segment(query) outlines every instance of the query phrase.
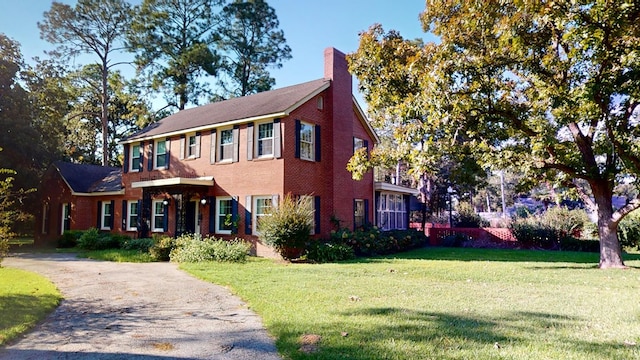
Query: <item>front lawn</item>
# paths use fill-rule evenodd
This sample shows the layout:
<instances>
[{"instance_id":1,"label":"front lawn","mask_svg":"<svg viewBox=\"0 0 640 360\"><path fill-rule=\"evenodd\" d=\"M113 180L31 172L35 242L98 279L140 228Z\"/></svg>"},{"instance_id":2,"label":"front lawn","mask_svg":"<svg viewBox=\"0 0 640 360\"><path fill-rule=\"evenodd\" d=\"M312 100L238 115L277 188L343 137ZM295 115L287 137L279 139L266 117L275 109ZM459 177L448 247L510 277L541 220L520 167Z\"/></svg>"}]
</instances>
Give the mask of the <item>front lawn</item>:
<instances>
[{"instance_id":1,"label":"front lawn","mask_svg":"<svg viewBox=\"0 0 640 360\"><path fill-rule=\"evenodd\" d=\"M285 357L293 359L598 359L640 359L640 266L640 255L629 255L626 260L629 270L600 270L596 268L599 254L510 250L489 250L454 248L427 248L384 258L361 259L352 262L336 264L291 264L264 259L252 259L244 264L206 263L182 264L183 269L209 281L228 286L261 316L267 329L277 340L278 349Z\"/></svg>"},{"instance_id":2,"label":"front lawn","mask_svg":"<svg viewBox=\"0 0 640 360\"><path fill-rule=\"evenodd\" d=\"M53 284L42 276L26 271L4 267L0 267L0 346L31 328L50 313L57 306L61 299L61 295Z\"/></svg>"}]
</instances>

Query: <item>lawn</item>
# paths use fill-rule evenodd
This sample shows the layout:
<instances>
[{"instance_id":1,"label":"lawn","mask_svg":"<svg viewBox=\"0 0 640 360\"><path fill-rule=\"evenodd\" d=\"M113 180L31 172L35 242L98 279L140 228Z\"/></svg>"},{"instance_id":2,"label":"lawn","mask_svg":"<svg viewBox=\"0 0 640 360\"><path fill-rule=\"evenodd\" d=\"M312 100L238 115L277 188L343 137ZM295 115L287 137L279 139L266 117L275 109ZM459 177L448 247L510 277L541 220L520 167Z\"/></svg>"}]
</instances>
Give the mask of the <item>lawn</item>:
<instances>
[{"instance_id":1,"label":"lawn","mask_svg":"<svg viewBox=\"0 0 640 360\"><path fill-rule=\"evenodd\" d=\"M61 295L53 284L42 276L26 271L4 267L0 267L0 345L4 344L32 327L47 316L58 304L61 299Z\"/></svg>"},{"instance_id":2,"label":"lawn","mask_svg":"<svg viewBox=\"0 0 640 360\"><path fill-rule=\"evenodd\" d=\"M286 358L297 359L623 359L640 359L640 255L627 256L628 270L600 270L596 268L599 254L557 252L439 248L427 248L390 257L367 259L337 264L291 264L264 259L254 259L244 264L183 264L182 268L203 279L227 286L246 301L261 317L269 332L276 338L278 349Z\"/></svg>"}]
</instances>

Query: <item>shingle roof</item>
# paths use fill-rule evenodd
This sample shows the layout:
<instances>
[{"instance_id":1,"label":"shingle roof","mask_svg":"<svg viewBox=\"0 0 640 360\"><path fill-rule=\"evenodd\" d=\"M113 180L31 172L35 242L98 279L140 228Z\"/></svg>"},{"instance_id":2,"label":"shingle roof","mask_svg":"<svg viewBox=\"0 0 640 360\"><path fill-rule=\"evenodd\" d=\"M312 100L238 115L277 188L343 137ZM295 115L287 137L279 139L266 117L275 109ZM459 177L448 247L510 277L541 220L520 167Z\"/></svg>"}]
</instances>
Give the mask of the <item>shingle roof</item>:
<instances>
[{"instance_id":1,"label":"shingle roof","mask_svg":"<svg viewBox=\"0 0 640 360\"><path fill-rule=\"evenodd\" d=\"M120 168L86 164L77 164L59 161L54 163L54 165L73 192L80 193L88 193L105 192L120 191L122 188L122 172Z\"/></svg>"},{"instance_id":2,"label":"shingle roof","mask_svg":"<svg viewBox=\"0 0 640 360\"><path fill-rule=\"evenodd\" d=\"M180 111L146 127L122 141L127 141L157 136L197 128L201 128L210 125L219 124L232 121L252 118L291 111L294 106L299 104L309 96L327 87L330 81L326 79L320 79L300 84L232 99L226 100L205 105Z\"/></svg>"}]
</instances>

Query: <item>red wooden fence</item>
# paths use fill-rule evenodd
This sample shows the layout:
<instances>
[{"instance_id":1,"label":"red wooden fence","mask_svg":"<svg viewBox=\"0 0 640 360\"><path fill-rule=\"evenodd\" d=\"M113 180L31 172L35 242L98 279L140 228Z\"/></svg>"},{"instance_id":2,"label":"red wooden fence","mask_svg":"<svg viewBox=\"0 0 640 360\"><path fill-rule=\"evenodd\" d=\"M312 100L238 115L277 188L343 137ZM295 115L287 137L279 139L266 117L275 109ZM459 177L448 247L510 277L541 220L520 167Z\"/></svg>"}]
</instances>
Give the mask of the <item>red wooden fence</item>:
<instances>
[{"instance_id":1,"label":"red wooden fence","mask_svg":"<svg viewBox=\"0 0 640 360\"><path fill-rule=\"evenodd\" d=\"M430 245L440 245L446 237L459 234L459 235L463 235L473 241L508 242L516 241L516 240L509 228L450 228L442 224L435 224L427 223L425 227L425 233L429 238ZM421 224L417 223L411 223L410 228L419 229L421 228Z\"/></svg>"}]
</instances>

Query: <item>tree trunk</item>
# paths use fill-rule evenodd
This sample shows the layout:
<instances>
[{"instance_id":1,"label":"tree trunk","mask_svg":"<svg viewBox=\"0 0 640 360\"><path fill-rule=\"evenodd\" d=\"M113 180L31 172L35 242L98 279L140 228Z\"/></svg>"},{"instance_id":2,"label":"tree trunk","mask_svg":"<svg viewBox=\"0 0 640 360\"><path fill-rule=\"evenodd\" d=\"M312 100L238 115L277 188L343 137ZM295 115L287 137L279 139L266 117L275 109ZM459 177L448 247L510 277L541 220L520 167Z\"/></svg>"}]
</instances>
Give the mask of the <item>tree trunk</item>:
<instances>
[{"instance_id":1,"label":"tree trunk","mask_svg":"<svg viewBox=\"0 0 640 360\"><path fill-rule=\"evenodd\" d=\"M612 268L625 268L622 258L622 253L620 244L618 239L617 232L618 223L613 220L612 195L612 191L609 191L609 186L601 183L597 184L592 183L591 186L597 208L597 224L600 241L600 259L599 266L601 269Z\"/></svg>"},{"instance_id":2,"label":"tree trunk","mask_svg":"<svg viewBox=\"0 0 640 360\"><path fill-rule=\"evenodd\" d=\"M108 114L108 65L106 59L103 59L102 68L102 72L101 105L101 119L102 141L102 166L107 166L109 163L108 134L108 125L109 121Z\"/></svg>"}]
</instances>

